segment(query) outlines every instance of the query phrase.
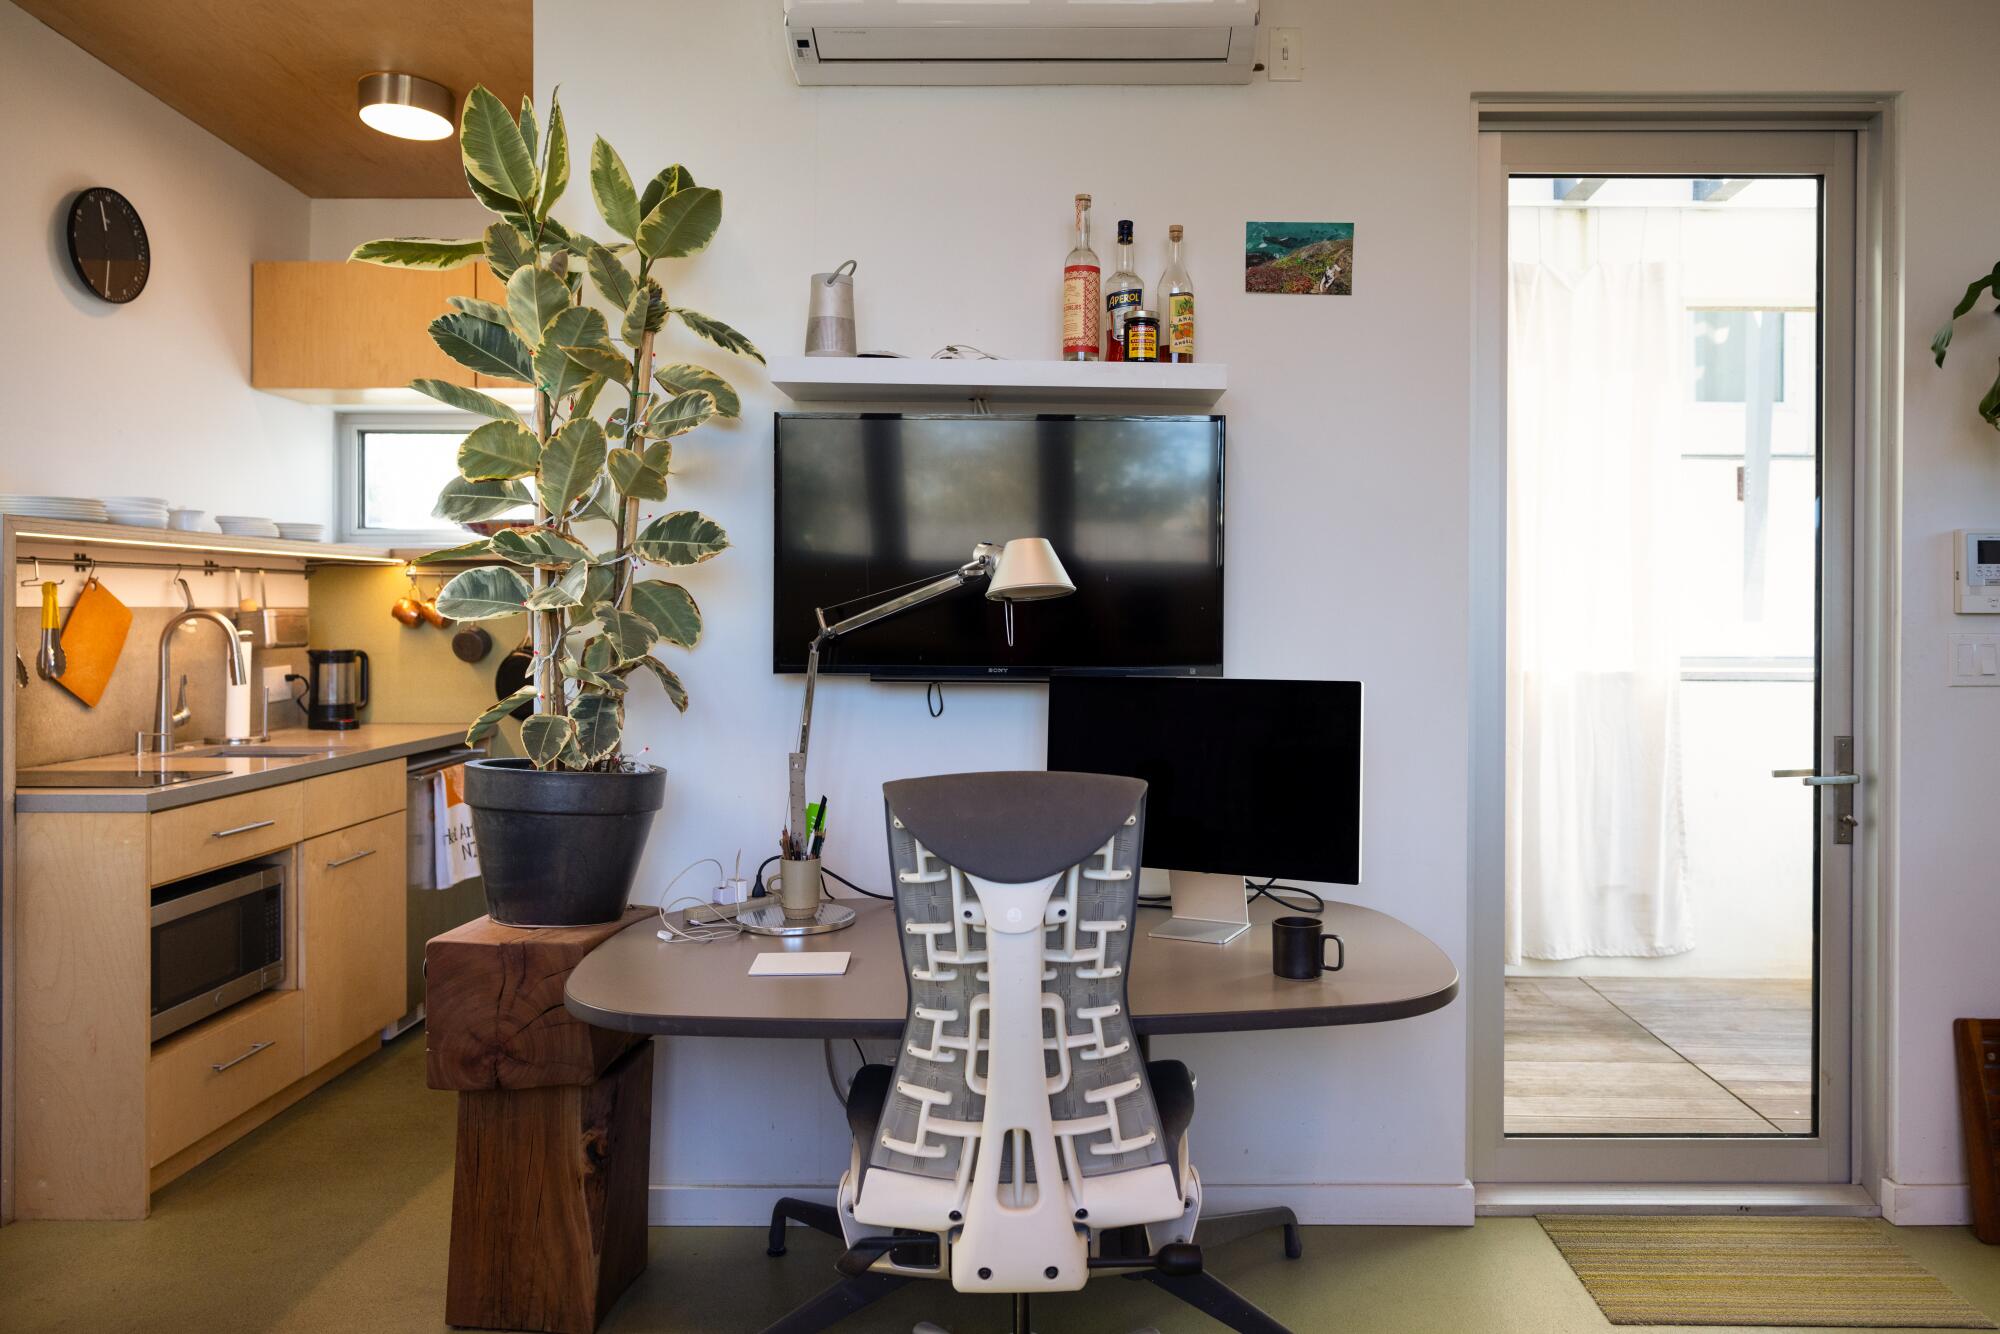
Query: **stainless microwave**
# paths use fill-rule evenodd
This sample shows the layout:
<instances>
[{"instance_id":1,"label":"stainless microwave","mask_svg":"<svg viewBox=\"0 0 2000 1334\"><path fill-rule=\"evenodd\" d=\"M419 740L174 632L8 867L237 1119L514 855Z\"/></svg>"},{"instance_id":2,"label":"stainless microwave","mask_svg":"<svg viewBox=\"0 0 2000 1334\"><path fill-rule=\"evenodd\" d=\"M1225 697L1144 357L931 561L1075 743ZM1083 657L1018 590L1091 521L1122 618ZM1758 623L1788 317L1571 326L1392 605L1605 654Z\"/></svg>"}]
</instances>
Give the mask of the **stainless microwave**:
<instances>
[{"instance_id":1,"label":"stainless microwave","mask_svg":"<svg viewBox=\"0 0 2000 1334\"><path fill-rule=\"evenodd\" d=\"M284 978L286 930L283 869L275 866L239 866L155 889L151 909L151 1038L158 1040L278 984Z\"/></svg>"}]
</instances>

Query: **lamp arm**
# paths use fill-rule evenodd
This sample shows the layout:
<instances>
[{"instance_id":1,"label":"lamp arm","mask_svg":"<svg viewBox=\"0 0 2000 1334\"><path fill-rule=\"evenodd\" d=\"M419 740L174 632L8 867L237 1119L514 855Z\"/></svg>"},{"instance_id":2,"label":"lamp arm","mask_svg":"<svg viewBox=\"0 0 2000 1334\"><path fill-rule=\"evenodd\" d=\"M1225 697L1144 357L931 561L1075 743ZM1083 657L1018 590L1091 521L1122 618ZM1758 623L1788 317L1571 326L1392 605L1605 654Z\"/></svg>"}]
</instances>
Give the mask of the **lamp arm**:
<instances>
[{"instance_id":1,"label":"lamp arm","mask_svg":"<svg viewBox=\"0 0 2000 1334\"><path fill-rule=\"evenodd\" d=\"M976 579L990 577L996 568L1000 548L983 542L975 547L971 561L907 592L829 625L825 622L823 609L815 609L821 627L809 646L797 748L790 758L789 773L790 817L794 833L803 827L806 763L809 750L811 721L821 647L844 635L912 609L962 587Z\"/></svg>"}]
</instances>

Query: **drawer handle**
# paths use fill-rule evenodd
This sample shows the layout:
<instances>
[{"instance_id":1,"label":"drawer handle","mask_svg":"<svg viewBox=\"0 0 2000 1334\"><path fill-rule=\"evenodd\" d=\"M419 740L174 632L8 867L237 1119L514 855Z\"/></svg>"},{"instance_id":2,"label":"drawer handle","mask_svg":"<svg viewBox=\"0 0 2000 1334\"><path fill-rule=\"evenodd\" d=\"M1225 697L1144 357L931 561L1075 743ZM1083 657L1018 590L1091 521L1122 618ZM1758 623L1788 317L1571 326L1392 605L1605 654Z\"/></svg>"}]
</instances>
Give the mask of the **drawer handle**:
<instances>
[{"instance_id":1,"label":"drawer handle","mask_svg":"<svg viewBox=\"0 0 2000 1334\"><path fill-rule=\"evenodd\" d=\"M212 1064L211 1069L217 1073L221 1073L259 1053L273 1046L274 1042L266 1041L253 1044L246 1052L228 1061Z\"/></svg>"},{"instance_id":2,"label":"drawer handle","mask_svg":"<svg viewBox=\"0 0 2000 1334\"><path fill-rule=\"evenodd\" d=\"M276 822L275 819L268 819L227 829L212 831L210 838L220 839L274 826Z\"/></svg>"},{"instance_id":3,"label":"drawer handle","mask_svg":"<svg viewBox=\"0 0 2000 1334\"><path fill-rule=\"evenodd\" d=\"M370 848L345 857L332 860L326 863L326 868L332 870L353 863L370 856L374 855L377 849Z\"/></svg>"}]
</instances>

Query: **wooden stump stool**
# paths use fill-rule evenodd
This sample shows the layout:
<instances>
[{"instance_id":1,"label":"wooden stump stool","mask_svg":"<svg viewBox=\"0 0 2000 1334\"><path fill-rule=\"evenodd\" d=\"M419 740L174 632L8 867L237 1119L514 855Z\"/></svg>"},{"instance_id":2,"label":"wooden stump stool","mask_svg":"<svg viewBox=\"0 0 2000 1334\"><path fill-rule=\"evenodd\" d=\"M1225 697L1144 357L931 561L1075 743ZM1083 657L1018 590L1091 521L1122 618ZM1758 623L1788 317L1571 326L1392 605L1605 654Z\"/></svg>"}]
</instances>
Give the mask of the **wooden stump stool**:
<instances>
[{"instance_id":1,"label":"wooden stump stool","mask_svg":"<svg viewBox=\"0 0 2000 1334\"><path fill-rule=\"evenodd\" d=\"M645 1269L653 1046L643 1036L590 1027L567 1014L562 1000L569 973L593 948L654 910L635 906L618 922L593 927L526 929L505 927L483 917L433 939L425 946L428 1086L459 1093L459 1108L445 1319L453 1326L591 1334L623 1290Z\"/></svg>"}]
</instances>

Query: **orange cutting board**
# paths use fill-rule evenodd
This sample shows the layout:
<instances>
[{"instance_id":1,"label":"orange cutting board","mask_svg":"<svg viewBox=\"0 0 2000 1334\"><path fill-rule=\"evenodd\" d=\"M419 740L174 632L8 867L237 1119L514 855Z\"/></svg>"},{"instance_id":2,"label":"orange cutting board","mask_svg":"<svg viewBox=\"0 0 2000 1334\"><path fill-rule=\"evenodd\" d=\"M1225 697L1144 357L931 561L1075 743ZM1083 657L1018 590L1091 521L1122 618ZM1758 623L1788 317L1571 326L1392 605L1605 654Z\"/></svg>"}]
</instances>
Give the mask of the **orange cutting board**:
<instances>
[{"instance_id":1,"label":"orange cutting board","mask_svg":"<svg viewBox=\"0 0 2000 1334\"><path fill-rule=\"evenodd\" d=\"M92 708L100 702L110 677L118 661L133 620L133 613L94 578L85 584L60 634L66 662L65 672L56 682Z\"/></svg>"}]
</instances>

